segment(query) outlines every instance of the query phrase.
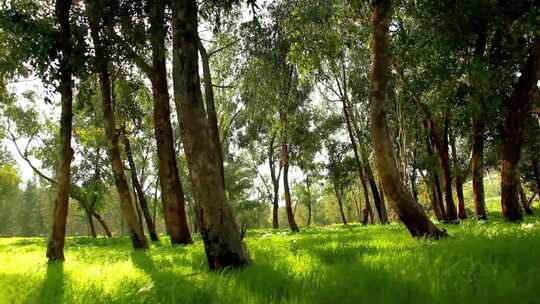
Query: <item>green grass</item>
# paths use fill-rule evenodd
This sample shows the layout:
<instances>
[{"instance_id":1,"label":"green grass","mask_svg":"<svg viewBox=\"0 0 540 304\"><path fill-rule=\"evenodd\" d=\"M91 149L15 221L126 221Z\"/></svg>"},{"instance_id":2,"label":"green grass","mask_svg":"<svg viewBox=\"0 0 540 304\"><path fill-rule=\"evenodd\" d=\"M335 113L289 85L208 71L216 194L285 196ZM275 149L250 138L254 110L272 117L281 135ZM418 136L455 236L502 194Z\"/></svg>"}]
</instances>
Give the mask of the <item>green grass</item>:
<instances>
[{"instance_id":1,"label":"green grass","mask_svg":"<svg viewBox=\"0 0 540 304\"><path fill-rule=\"evenodd\" d=\"M247 241L254 264L242 270L215 272L208 272L201 240L192 246L171 248L166 241L152 245L149 251L132 253L128 239L93 239L81 237L67 239L66 262L62 265L47 265L44 255L46 242L40 238L0 238L0 303L302 303L540 303L537 280L540 276L540 219L533 217L520 224L506 224L495 218L485 225L471 220L459 225L446 226L453 238L437 242L413 240L400 224L364 227L356 225L304 229L300 234L290 234L283 230L276 232L268 230L249 231Z\"/></svg>"}]
</instances>

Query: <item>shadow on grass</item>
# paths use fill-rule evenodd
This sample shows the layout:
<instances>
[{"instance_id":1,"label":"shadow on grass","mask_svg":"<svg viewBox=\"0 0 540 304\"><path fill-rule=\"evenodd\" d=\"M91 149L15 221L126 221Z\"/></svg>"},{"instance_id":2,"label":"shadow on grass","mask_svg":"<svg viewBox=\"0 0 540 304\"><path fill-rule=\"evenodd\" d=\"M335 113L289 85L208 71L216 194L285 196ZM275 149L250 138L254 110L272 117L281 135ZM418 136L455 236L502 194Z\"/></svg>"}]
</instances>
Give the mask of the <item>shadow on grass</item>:
<instances>
[{"instance_id":1,"label":"shadow on grass","mask_svg":"<svg viewBox=\"0 0 540 304\"><path fill-rule=\"evenodd\" d=\"M157 302L174 303L214 303L219 301L215 291L209 288L204 288L196 284L191 279L198 275L198 273L185 275L170 270L172 265L164 264L166 265L157 264L149 257L147 252L141 251L134 251L131 255L132 262L135 266L143 271L151 277L152 281L152 285L148 287L148 294L142 294L143 297L149 297L145 301L149 303Z\"/></svg>"},{"instance_id":2,"label":"shadow on grass","mask_svg":"<svg viewBox=\"0 0 540 304\"><path fill-rule=\"evenodd\" d=\"M64 295L65 277L64 272L63 263L59 262L55 262L47 264L46 275L42 285L39 293L39 297L36 302L41 303L64 303Z\"/></svg>"}]
</instances>

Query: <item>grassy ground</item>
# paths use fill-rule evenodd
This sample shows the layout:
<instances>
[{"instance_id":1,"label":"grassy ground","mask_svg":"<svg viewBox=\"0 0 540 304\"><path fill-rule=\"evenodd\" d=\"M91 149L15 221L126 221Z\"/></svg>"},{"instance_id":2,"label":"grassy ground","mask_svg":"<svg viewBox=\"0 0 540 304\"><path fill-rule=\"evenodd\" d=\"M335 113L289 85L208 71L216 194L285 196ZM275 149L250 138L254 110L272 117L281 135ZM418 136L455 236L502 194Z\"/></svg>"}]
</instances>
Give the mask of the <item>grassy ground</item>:
<instances>
[{"instance_id":1,"label":"grassy ground","mask_svg":"<svg viewBox=\"0 0 540 304\"><path fill-rule=\"evenodd\" d=\"M205 257L200 240L193 246L172 248L164 242L154 245L146 252L132 253L127 239L108 239L69 238L67 242L66 264L47 266L44 256L45 244L43 239L15 238L0 239L0 303L259 303L539 303L538 290L540 271L540 219L528 218L524 224L507 224L495 219L488 224L478 224L470 220L458 226L446 226L453 238L437 242L413 240L400 225L364 227L357 225L304 229L302 233L293 235L286 232L253 231L248 234L247 241L254 264L243 270L214 273L207 271Z\"/></svg>"},{"instance_id":2,"label":"grassy ground","mask_svg":"<svg viewBox=\"0 0 540 304\"><path fill-rule=\"evenodd\" d=\"M452 237L438 242L413 240L400 224L364 227L356 225L303 229L300 234L290 234L286 231L257 230L248 232L247 241L254 264L242 270L218 272L208 272L201 242L198 238L193 246L171 248L166 240L153 245L147 252L132 252L128 239L95 239L79 237L67 239L66 263L62 265L47 265L45 257L45 241L40 238L0 238L0 303L274 303L540 303L538 292L540 272L540 218L529 216L523 224L510 224L500 221L497 181L496 177L486 181L487 206L490 211L490 223L484 223L468 220L459 225L445 225ZM470 186L465 187L466 197L470 195Z\"/></svg>"}]
</instances>

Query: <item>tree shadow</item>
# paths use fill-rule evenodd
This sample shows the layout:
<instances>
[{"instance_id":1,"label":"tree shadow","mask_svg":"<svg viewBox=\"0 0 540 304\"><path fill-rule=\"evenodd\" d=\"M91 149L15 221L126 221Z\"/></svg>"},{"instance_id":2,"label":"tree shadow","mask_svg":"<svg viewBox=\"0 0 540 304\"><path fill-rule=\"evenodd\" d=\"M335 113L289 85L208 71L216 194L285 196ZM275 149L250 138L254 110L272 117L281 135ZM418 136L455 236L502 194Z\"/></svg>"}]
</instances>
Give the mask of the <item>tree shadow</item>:
<instances>
[{"instance_id":1,"label":"tree shadow","mask_svg":"<svg viewBox=\"0 0 540 304\"><path fill-rule=\"evenodd\" d=\"M64 303L64 294L65 278L63 264L62 262L53 262L47 264L47 268L45 278L41 287L39 294L39 300L36 302L43 303Z\"/></svg>"},{"instance_id":2,"label":"tree shadow","mask_svg":"<svg viewBox=\"0 0 540 304\"><path fill-rule=\"evenodd\" d=\"M148 286L141 288L138 293L145 303L161 302L168 303L213 303L218 302L216 291L210 288L204 288L195 284L196 277L202 273L194 273L185 275L170 270L171 266L166 263L163 265L157 264L149 257L147 252L141 251L134 251L130 256L135 267L143 271L150 276L152 283Z\"/></svg>"}]
</instances>

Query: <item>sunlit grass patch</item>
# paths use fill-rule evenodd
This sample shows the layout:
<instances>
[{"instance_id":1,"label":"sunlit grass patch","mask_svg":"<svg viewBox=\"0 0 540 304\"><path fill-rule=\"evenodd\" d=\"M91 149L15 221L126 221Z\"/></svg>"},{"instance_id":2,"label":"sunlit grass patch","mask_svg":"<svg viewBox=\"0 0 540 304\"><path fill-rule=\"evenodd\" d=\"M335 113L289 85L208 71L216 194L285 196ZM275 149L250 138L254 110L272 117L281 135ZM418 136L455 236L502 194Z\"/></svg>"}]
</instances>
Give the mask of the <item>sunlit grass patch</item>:
<instances>
[{"instance_id":1,"label":"sunlit grass patch","mask_svg":"<svg viewBox=\"0 0 540 304\"><path fill-rule=\"evenodd\" d=\"M540 275L540 223L537 217L527 217L523 224L510 224L493 215L489 223L479 223L471 219L456 225L444 225L452 237L442 241L414 240L400 224L364 227L357 224L307 228L296 234L292 234L283 229L276 231L262 229L249 231L246 241L254 263L245 269L208 272L202 244L198 237L195 245L171 247L166 239L151 246L148 251L132 252L128 238L106 239L68 238L64 265L47 265L45 255L45 241L40 238L0 238L0 303L288 303L512 303L535 303L537 296L536 280Z\"/></svg>"}]
</instances>

